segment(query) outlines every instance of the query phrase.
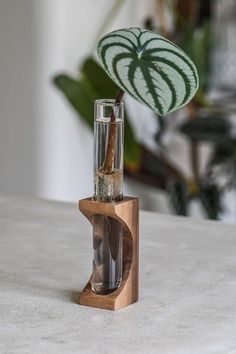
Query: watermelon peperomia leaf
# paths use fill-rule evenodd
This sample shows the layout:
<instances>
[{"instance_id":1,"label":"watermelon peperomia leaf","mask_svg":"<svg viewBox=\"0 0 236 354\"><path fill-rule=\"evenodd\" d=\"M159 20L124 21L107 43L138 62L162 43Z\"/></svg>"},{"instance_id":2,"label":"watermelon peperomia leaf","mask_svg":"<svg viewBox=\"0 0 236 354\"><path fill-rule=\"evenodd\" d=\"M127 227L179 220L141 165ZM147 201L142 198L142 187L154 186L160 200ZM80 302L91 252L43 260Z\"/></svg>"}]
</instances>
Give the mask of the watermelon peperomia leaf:
<instances>
[{"instance_id":1,"label":"watermelon peperomia leaf","mask_svg":"<svg viewBox=\"0 0 236 354\"><path fill-rule=\"evenodd\" d=\"M133 27L135 28L122 29L114 31L105 35L100 41L97 47L98 56L104 69L107 73L120 88L142 103L146 105L159 114L164 115L181 107L190 101L196 92L198 87L199 82L196 67L192 61L181 49L171 42L160 35L141 28Z\"/></svg>"}]
</instances>

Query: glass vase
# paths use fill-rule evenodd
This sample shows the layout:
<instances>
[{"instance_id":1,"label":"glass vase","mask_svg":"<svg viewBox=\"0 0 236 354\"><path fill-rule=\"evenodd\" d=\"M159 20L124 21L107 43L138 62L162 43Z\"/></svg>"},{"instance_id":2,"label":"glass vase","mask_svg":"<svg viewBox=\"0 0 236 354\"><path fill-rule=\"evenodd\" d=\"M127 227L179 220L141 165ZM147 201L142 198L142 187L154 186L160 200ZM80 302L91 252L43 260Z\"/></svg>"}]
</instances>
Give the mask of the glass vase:
<instances>
[{"instance_id":1,"label":"glass vase","mask_svg":"<svg viewBox=\"0 0 236 354\"><path fill-rule=\"evenodd\" d=\"M113 100L97 100L95 103L94 124L94 201L106 203L120 202L123 198L123 146L124 134L123 123L124 111L123 102L117 103ZM115 291L120 285L122 280L123 242L124 229L121 223L115 219L105 215L95 214L93 217L93 248L94 252L92 277L91 282L93 291L98 294L105 294Z\"/></svg>"}]
</instances>

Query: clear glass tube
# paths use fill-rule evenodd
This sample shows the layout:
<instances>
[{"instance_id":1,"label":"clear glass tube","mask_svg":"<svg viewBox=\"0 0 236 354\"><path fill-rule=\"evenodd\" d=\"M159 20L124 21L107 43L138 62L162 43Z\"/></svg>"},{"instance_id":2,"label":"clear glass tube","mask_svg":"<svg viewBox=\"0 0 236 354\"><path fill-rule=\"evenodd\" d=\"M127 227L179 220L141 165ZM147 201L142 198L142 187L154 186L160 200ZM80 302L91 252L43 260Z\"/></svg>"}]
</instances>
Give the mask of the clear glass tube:
<instances>
[{"instance_id":1,"label":"clear glass tube","mask_svg":"<svg viewBox=\"0 0 236 354\"><path fill-rule=\"evenodd\" d=\"M123 121L124 113L123 102L117 104L114 100L97 100L95 103L94 138L94 200L109 203L116 202L122 200L123 196L123 140L124 136L123 131ZM106 294L113 291L118 288L122 281L123 241L123 236L124 232L122 224L115 219L99 214L93 215L93 247L94 251L92 279L92 290L99 294ZM112 113L114 120L110 122ZM108 152L108 145L110 150L110 156Z\"/></svg>"}]
</instances>

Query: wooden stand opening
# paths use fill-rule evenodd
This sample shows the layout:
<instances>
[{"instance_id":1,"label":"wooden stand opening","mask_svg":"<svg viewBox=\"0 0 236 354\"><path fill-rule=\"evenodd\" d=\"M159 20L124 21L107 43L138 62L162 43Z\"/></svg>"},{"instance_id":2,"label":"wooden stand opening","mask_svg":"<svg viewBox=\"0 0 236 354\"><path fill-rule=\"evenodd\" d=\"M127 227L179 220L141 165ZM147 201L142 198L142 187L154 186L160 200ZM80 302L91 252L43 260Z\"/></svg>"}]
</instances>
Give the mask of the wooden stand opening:
<instances>
[{"instance_id":1,"label":"wooden stand opening","mask_svg":"<svg viewBox=\"0 0 236 354\"><path fill-rule=\"evenodd\" d=\"M123 245L123 275L122 282L119 288L110 294L104 295L99 295L93 292L91 286L91 279L90 279L80 295L79 304L94 307L112 310L117 310L135 302L138 300L139 255L139 203L138 198L129 197L125 197L121 202L113 203L103 203L94 201L90 198L84 199L79 201L79 209L88 219L92 224L92 218L94 214L99 214L111 217L122 223L125 229Z\"/></svg>"}]
</instances>

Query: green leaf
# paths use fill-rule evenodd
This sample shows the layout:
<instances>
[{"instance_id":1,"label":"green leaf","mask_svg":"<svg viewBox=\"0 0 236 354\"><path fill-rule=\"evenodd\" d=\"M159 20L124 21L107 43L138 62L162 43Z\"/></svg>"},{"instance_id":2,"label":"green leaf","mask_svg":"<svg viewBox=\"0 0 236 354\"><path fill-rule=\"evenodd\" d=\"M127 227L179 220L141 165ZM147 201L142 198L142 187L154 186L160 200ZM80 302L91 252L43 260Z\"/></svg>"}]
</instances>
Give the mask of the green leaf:
<instances>
[{"instance_id":1,"label":"green leaf","mask_svg":"<svg viewBox=\"0 0 236 354\"><path fill-rule=\"evenodd\" d=\"M137 28L131 28L117 30L107 34L100 41L97 48L98 55L103 67L106 72L119 87L139 101L143 103L159 114L164 115L181 107L190 101L196 92L198 85L198 78L197 71L193 62L184 52L170 41L159 35L143 29Z\"/></svg>"},{"instance_id":2,"label":"green leaf","mask_svg":"<svg viewBox=\"0 0 236 354\"><path fill-rule=\"evenodd\" d=\"M97 98L100 99L108 98L112 98L116 97L118 90L119 92L119 87L115 84L105 72L102 68L93 58L89 57L84 62L81 69L81 75L86 77L97 94Z\"/></svg>"},{"instance_id":3,"label":"green leaf","mask_svg":"<svg viewBox=\"0 0 236 354\"><path fill-rule=\"evenodd\" d=\"M204 208L205 212L209 219L218 220L219 218L219 214L222 210L221 201L221 195L219 189L216 184L212 184L210 185L201 185L200 194L200 199Z\"/></svg>"},{"instance_id":4,"label":"green leaf","mask_svg":"<svg viewBox=\"0 0 236 354\"><path fill-rule=\"evenodd\" d=\"M64 94L67 99L71 104L76 111L80 115L86 120L90 127L93 127L93 111L94 101L96 98L96 94L91 86L85 77L79 81L74 79L70 77L65 74L61 74L54 78L54 83Z\"/></svg>"},{"instance_id":5,"label":"green leaf","mask_svg":"<svg viewBox=\"0 0 236 354\"><path fill-rule=\"evenodd\" d=\"M214 117L208 116L210 117L200 117L193 120L187 122L180 126L179 130L188 137L191 141L203 141L212 142L216 143L224 140L228 138L230 134L231 126L229 122L225 119L218 117Z\"/></svg>"}]
</instances>

